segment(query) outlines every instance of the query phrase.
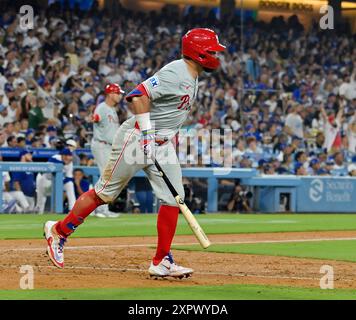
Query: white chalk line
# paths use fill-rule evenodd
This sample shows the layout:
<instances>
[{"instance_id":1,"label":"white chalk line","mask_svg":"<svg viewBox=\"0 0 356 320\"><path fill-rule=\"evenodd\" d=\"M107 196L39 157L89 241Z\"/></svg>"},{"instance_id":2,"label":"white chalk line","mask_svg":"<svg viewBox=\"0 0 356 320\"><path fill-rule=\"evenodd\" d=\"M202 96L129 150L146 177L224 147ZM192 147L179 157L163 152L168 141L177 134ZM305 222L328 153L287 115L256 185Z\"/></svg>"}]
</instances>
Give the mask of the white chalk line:
<instances>
[{"instance_id":1,"label":"white chalk line","mask_svg":"<svg viewBox=\"0 0 356 320\"><path fill-rule=\"evenodd\" d=\"M258 240L236 241L220 241L211 243L214 245L243 244L258 244L281 243L288 243L309 242L332 241L356 240L356 237L337 237L335 238L317 238L295 239L267 240ZM65 250L85 250L108 249L122 248L137 247L155 247L157 243L146 243L144 244L132 244L110 245L101 245L67 246L66 245ZM0 252L9 251L17 252L30 251L44 251L46 247L45 242L43 247L27 248L0 248ZM197 242L182 242L180 243L173 243L173 246L199 245Z\"/></svg>"},{"instance_id":2,"label":"white chalk line","mask_svg":"<svg viewBox=\"0 0 356 320\"><path fill-rule=\"evenodd\" d=\"M194 272L193 276L194 278L194 274L198 275L213 276L238 277L245 278L243 277L258 278L275 279L304 280L308 280L319 281L321 278L313 277L307 277L287 276L265 275L256 274L238 273L214 272ZM63 270L81 270L104 271L119 272L126 273L124 272L141 273L145 273L149 276L147 269L140 269L122 268L104 267L82 266L68 266ZM49 269L61 272L61 270L53 266L44 266L34 266L34 269L38 269L43 268ZM0 265L0 268L14 269L18 269L20 266L12 265ZM342 281L351 282L354 280L347 279L342 279ZM62 273L63 276L67 276L68 274ZM60 275L57 272L56 275Z\"/></svg>"}]
</instances>

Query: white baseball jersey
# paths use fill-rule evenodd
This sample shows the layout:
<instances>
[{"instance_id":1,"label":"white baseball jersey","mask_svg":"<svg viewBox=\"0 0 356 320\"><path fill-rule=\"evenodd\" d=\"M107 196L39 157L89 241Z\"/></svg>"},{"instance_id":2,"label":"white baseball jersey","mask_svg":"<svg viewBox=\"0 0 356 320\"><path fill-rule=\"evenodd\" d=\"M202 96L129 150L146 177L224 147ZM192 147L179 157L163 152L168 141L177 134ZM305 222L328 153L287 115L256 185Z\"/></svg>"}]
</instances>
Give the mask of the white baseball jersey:
<instances>
[{"instance_id":1,"label":"white baseball jersey","mask_svg":"<svg viewBox=\"0 0 356 320\"><path fill-rule=\"evenodd\" d=\"M104 101L98 105L95 109L94 114L98 114L100 118L100 122L95 122L93 128L93 139L99 141L103 141L111 145L115 134L119 127L119 120L117 114L116 109L107 105Z\"/></svg>"},{"instance_id":2,"label":"white baseball jersey","mask_svg":"<svg viewBox=\"0 0 356 320\"><path fill-rule=\"evenodd\" d=\"M142 83L150 99L151 104L150 115L150 119L158 136L163 136L173 137L186 120L193 104L197 96L198 86L198 78L194 79L190 73L186 64L183 59L179 59L168 64L161 69L154 75L146 80ZM128 99L141 94L138 90L134 90L128 95ZM133 127L135 123L135 117L128 119Z\"/></svg>"}]
</instances>

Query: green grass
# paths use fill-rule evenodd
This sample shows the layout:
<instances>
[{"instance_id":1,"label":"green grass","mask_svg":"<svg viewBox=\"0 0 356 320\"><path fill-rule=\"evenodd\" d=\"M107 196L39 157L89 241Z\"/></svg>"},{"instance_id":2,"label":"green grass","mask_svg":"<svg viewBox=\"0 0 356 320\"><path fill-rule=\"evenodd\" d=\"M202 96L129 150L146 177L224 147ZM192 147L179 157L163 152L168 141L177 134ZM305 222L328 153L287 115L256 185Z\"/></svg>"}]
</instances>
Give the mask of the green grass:
<instances>
[{"instance_id":1,"label":"green grass","mask_svg":"<svg viewBox=\"0 0 356 320\"><path fill-rule=\"evenodd\" d=\"M268 214L260 215L209 214L196 216L207 234L249 233L270 232L309 231L338 230L356 230L356 215L346 214L330 214L326 215L308 214ZM80 237L104 237L127 236L152 236L156 235L156 215L148 214L139 215L125 214L118 218L114 219L102 219L93 217L89 217L83 226L82 225L73 236ZM10 215L0 214L0 239L9 239L40 238L42 235L42 226L45 221L63 219L65 215ZM182 215L180 217L177 232L177 234L192 234Z\"/></svg>"},{"instance_id":2,"label":"green grass","mask_svg":"<svg viewBox=\"0 0 356 320\"><path fill-rule=\"evenodd\" d=\"M356 300L356 290L344 289L323 290L314 288L312 289L296 287L276 286L241 285L224 285L220 286L200 286L178 287L138 288L93 289L50 290L0 290L0 300L26 299L35 300L42 299L46 300L87 299L93 299L98 300L102 299L129 300L143 300L147 299L164 300L197 300L201 299L210 300L286 300L290 299L303 300L329 300L333 299L346 300Z\"/></svg>"},{"instance_id":3,"label":"green grass","mask_svg":"<svg viewBox=\"0 0 356 320\"><path fill-rule=\"evenodd\" d=\"M282 256L308 258L346 261L352 262L356 262L356 240L341 240L333 241L327 240L327 241L284 243L269 243L247 244L228 244L224 245L214 244L204 251L227 253L231 253L254 254L259 255ZM175 249L198 251L204 250L199 246L194 245L192 246L174 246Z\"/></svg>"}]
</instances>

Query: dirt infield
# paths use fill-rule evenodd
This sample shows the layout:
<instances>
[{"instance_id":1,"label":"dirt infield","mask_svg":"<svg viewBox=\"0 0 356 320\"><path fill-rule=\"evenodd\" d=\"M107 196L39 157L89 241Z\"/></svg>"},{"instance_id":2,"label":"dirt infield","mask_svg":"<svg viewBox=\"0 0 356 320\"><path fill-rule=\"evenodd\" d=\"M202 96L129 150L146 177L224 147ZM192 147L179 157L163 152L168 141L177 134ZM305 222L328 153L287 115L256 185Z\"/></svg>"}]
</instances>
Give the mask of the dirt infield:
<instances>
[{"instance_id":1,"label":"dirt infield","mask_svg":"<svg viewBox=\"0 0 356 320\"><path fill-rule=\"evenodd\" d=\"M73 238L69 240L65 250L66 268L61 270L52 266L45 253L45 240L0 240L0 289L19 289L20 265L33 265L35 272L35 288L62 289L78 288L141 287L202 285L245 284L265 284L299 286L319 288L320 275L319 270L322 265L330 264L334 267L335 279L335 288L356 288L356 263L313 259L222 253L174 251L176 262L191 267L196 271L192 278L180 280L171 279L153 280L148 276L147 271L151 258L154 253L155 237L124 237L120 238ZM299 232L222 235L210 235L212 243L249 243L314 241L325 239L356 239L356 231L341 231L329 232ZM197 240L192 236L176 236L174 244L195 244Z\"/></svg>"}]
</instances>

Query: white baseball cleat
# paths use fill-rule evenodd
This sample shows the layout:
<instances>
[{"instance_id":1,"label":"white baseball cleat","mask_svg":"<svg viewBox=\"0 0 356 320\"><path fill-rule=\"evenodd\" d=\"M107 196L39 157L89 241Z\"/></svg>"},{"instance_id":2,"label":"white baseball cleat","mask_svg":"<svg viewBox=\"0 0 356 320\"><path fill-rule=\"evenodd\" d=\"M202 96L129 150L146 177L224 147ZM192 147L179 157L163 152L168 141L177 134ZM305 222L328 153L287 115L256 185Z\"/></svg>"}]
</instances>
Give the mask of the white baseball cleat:
<instances>
[{"instance_id":1,"label":"white baseball cleat","mask_svg":"<svg viewBox=\"0 0 356 320\"><path fill-rule=\"evenodd\" d=\"M148 271L151 277L171 277L178 278L182 279L182 278L191 276L192 275L194 271L193 269L180 266L175 263L171 254L170 252L166 257L163 258L161 262L157 265L155 266L152 261Z\"/></svg>"},{"instance_id":2,"label":"white baseball cleat","mask_svg":"<svg viewBox=\"0 0 356 320\"><path fill-rule=\"evenodd\" d=\"M52 231L53 226L58 222L55 221L47 221L44 226L44 235L46 239L48 244L47 249L47 253L49 257L55 266L59 268L64 268L64 256L63 252L65 241L66 243L66 238L56 234Z\"/></svg>"}]
</instances>

